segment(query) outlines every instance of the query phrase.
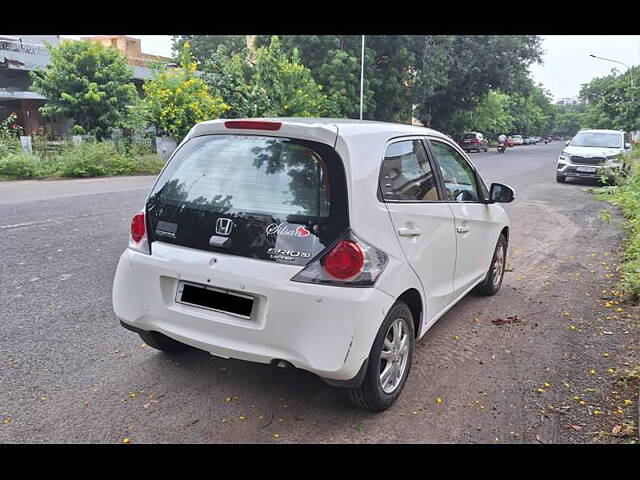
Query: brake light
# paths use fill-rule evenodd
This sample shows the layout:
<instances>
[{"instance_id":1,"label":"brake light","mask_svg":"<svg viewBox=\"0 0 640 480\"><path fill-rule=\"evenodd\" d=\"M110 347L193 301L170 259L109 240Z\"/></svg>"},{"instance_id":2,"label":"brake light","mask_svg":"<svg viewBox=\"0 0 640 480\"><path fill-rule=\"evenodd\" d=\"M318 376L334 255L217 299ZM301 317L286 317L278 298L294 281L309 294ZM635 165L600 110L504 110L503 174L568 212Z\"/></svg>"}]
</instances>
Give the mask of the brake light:
<instances>
[{"instance_id":1,"label":"brake light","mask_svg":"<svg viewBox=\"0 0 640 480\"><path fill-rule=\"evenodd\" d=\"M129 248L144 253L149 254L149 244L146 229L145 213L143 211L138 213L132 218L130 230L130 235Z\"/></svg>"},{"instance_id":2,"label":"brake light","mask_svg":"<svg viewBox=\"0 0 640 480\"><path fill-rule=\"evenodd\" d=\"M333 277L343 280L353 277L361 272L364 266L364 255L358 244L350 240L342 240L322 259L322 264L325 271Z\"/></svg>"},{"instance_id":3,"label":"brake light","mask_svg":"<svg viewBox=\"0 0 640 480\"><path fill-rule=\"evenodd\" d=\"M473 138L471 142L471 143L475 143L474 144L479 142L480 141L476 138Z\"/></svg>"},{"instance_id":4,"label":"brake light","mask_svg":"<svg viewBox=\"0 0 640 480\"><path fill-rule=\"evenodd\" d=\"M131 225L131 238L135 243L139 243L146 233L145 220L143 211L135 215L132 220Z\"/></svg>"},{"instance_id":5,"label":"brake light","mask_svg":"<svg viewBox=\"0 0 640 480\"><path fill-rule=\"evenodd\" d=\"M373 285L388 263L388 256L383 252L363 241L350 232L337 242L332 248L313 260L290 280L298 282L353 287L369 287Z\"/></svg>"},{"instance_id":6,"label":"brake light","mask_svg":"<svg viewBox=\"0 0 640 480\"><path fill-rule=\"evenodd\" d=\"M255 121L240 120L236 121L225 121L224 124L226 128L233 129L242 129L261 130L276 131L280 129L282 124L281 122Z\"/></svg>"}]
</instances>

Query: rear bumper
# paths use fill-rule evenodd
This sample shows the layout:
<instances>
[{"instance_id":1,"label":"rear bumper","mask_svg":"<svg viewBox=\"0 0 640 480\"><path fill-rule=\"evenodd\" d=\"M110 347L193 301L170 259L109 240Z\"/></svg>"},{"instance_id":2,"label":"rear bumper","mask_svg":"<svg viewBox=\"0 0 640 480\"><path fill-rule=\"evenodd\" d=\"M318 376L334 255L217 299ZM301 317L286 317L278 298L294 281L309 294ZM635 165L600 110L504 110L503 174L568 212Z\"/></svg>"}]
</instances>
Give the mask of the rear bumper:
<instances>
[{"instance_id":1,"label":"rear bumper","mask_svg":"<svg viewBox=\"0 0 640 480\"><path fill-rule=\"evenodd\" d=\"M386 313L395 301L393 297L375 288L350 288L296 283L289 280L300 268L263 261L206 252L154 242L152 256L126 249L120 259L113 284L113 305L116 316L128 328L162 333L176 340L219 356L263 363L284 360L299 368L310 371L337 385L349 385L358 381L376 335ZM175 302L175 293L180 280L221 287L251 295L256 299L251 320ZM209 263L214 255L218 259L213 269Z\"/></svg>"}]
</instances>

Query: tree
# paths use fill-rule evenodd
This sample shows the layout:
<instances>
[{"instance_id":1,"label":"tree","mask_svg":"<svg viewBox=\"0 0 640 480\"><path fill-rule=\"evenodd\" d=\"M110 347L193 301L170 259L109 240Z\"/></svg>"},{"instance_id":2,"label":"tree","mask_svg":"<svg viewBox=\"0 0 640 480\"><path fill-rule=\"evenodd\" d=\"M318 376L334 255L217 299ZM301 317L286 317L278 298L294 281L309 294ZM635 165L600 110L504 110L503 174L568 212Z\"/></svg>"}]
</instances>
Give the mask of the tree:
<instances>
[{"instance_id":1,"label":"tree","mask_svg":"<svg viewBox=\"0 0 640 480\"><path fill-rule=\"evenodd\" d=\"M168 134L180 140L188 133L192 126L199 122L217 118L230 108L221 97L212 96L205 81L196 75L196 64L190 51L189 44L185 43L179 57L179 68L156 71L152 79L144 84L143 88L146 94L145 105L148 116L158 132L162 134Z\"/></svg>"},{"instance_id":2,"label":"tree","mask_svg":"<svg viewBox=\"0 0 640 480\"><path fill-rule=\"evenodd\" d=\"M588 107L583 118L583 127L588 128L599 128L622 129L629 131L640 129L640 67L635 67L620 75L615 74L615 70L608 76L596 78L581 88L580 95L587 103Z\"/></svg>"},{"instance_id":3,"label":"tree","mask_svg":"<svg viewBox=\"0 0 640 480\"><path fill-rule=\"evenodd\" d=\"M247 46L246 36L242 35L174 35L172 38L173 48L174 52L178 53L182 51L184 45L188 43L190 48L199 67L203 66L213 53L215 53L220 45L224 45L230 54L241 53Z\"/></svg>"},{"instance_id":4,"label":"tree","mask_svg":"<svg viewBox=\"0 0 640 480\"><path fill-rule=\"evenodd\" d=\"M453 131L454 126L450 122L460 112L472 110L483 100L490 90L498 90L509 94L518 92L527 95L531 90L532 86L528 76L528 65L541 60L540 38L534 35L499 35L493 36L463 35L461 36L425 36L423 40L414 43L422 48L421 61L416 82L413 89L413 100L418 105L417 112L424 123L430 123L435 128L445 131Z\"/></svg>"},{"instance_id":5,"label":"tree","mask_svg":"<svg viewBox=\"0 0 640 480\"><path fill-rule=\"evenodd\" d=\"M473 129L481 132L490 139L497 138L498 135L508 133L513 129L514 119L509 112L509 96L501 92L490 91L487 95L474 111L472 119Z\"/></svg>"},{"instance_id":6,"label":"tree","mask_svg":"<svg viewBox=\"0 0 640 480\"><path fill-rule=\"evenodd\" d=\"M387 121L409 122L414 112L423 122L447 130L452 126L447 123L454 118L460 118L459 112L468 112L478 105L491 89L507 92L524 91L527 86L528 65L541 59L540 38L532 35L486 36L458 36L375 35L365 37L365 118ZM291 36L282 36L283 47L290 52L296 47L300 53L301 62L310 68L315 79L324 86L328 96L338 104L343 115L355 117L359 109L359 67L361 52L361 37L351 35ZM267 39L263 36L257 36L256 45L264 44ZM337 52L342 52L342 61L336 62ZM351 90L344 89L343 83L350 84Z\"/></svg>"},{"instance_id":7,"label":"tree","mask_svg":"<svg viewBox=\"0 0 640 480\"><path fill-rule=\"evenodd\" d=\"M64 43L56 47L48 46L51 56L51 64L44 69L38 69L30 72L33 81L31 88L47 98L47 102L40 110L44 116L60 115L73 118L76 124L85 132L101 138L109 135L113 128L121 126L127 114L127 106L134 103L138 97L133 81L133 73L126 60L117 50L105 47L97 43L85 41Z\"/></svg>"},{"instance_id":8,"label":"tree","mask_svg":"<svg viewBox=\"0 0 640 480\"><path fill-rule=\"evenodd\" d=\"M574 136L580 128L583 121L585 106L578 103L578 105L557 105L554 121L551 129L551 133L561 136Z\"/></svg>"},{"instance_id":9,"label":"tree","mask_svg":"<svg viewBox=\"0 0 640 480\"><path fill-rule=\"evenodd\" d=\"M259 47L253 53L250 60L245 53L229 56L227 50L220 46L205 64L203 79L208 83L212 91L217 93L232 107L229 111L230 117L281 116L335 116L339 113L335 103L324 93L322 87L313 78L309 69L301 64L297 50L289 53L283 49L278 37L273 36L268 45Z\"/></svg>"}]
</instances>

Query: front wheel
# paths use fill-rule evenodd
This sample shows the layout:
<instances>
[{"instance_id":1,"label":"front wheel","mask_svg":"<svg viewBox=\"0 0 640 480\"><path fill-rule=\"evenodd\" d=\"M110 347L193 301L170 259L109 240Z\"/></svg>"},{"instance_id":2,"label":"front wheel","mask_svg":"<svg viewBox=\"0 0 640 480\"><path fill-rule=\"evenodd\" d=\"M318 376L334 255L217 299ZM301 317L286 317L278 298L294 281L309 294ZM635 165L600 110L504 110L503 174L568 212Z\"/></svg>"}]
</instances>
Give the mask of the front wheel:
<instances>
[{"instance_id":1,"label":"front wheel","mask_svg":"<svg viewBox=\"0 0 640 480\"><path fill-rule=\"evenodd\" d=\"M351 400L358 406L371 411L380 412L389 408L399 396L405 384L411 367L415 336L414 329L413 316L409 308L404 302L398 301L392 307L386 316L374 341L370 352L368 365L364 380L360 387L349 390Z\"/></svg>"},{"instance_id":2,"label":"front wheel","mask_svg":"<svg viewBox=\"0 0 640 480\"><path fill-rule=\"evenodd\" d=\"M557 175L556 178L557 182L560 183L565 183L566 181L566 176L561 175Z\"/></svg>"},{"instance_id":3,"label":"front wheel","mask_svg":"<svg viewBox=\"0 0 640 480\"><path fill-rule=\"evenodd\" d=\"M506 237L502 234L500 234L489 269L483 282L478 285L477 292L483 295L495 295L500 289L503 279L506 262L507 244Z\"/></svg>"}]
</instances>

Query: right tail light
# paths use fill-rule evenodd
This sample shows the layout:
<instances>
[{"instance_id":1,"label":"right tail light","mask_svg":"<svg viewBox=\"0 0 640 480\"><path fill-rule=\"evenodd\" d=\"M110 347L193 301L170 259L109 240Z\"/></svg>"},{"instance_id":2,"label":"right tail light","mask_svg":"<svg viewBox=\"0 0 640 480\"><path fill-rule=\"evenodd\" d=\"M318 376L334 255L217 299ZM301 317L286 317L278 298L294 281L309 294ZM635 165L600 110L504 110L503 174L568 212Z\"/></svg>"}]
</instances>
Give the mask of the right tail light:
<instances>
[{"instance_id":1,"label":"right tail light","mask_svg":"<svg viewBox=\"0 0 640 480\"><path fill-rule=\"evenodd\" d=\"M362 241L351 232L336 242L329 248L309 263L290 280L298 282L357 287L371 287L387 265L388 259L387 254Z\"/></svg>"}]
</instances>

